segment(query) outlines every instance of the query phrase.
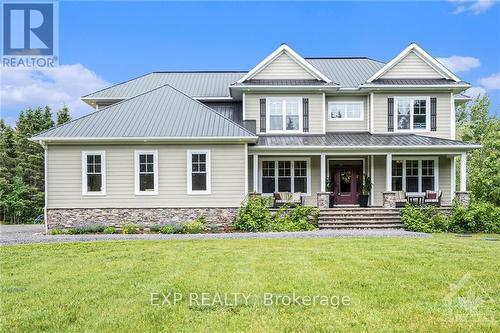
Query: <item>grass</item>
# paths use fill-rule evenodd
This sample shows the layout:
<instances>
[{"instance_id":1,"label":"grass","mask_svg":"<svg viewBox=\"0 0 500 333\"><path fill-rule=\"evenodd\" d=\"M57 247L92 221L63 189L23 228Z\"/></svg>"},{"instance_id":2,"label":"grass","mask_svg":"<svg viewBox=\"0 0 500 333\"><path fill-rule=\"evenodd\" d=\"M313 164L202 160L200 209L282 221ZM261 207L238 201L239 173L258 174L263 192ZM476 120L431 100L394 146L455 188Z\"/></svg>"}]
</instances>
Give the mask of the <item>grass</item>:
<instances>
[{"instance_id":1,"label":"grass","mask_svg":"<svg viewBox=\"0 0 500 333\"><path fill-rule=\"evenodd\" d=\"M499 326L500 264L500 242L484 241L484 234L469 238L460 238L453 235L435 235L425 239L395 238L361 238L175 241L136 241L4 246L0 248L1 331L115 332L171 331L182 332L209 331L244 331L248 332L297 331L303 332L362 331L380 332L481 331L497 331ZM265 293L277 295L307 295L348 296L351 304L338 307L319 305L263 305L262 298ZM251 303L235 306L207 306L188 304L189 293L252 293ZM179 292L184 298L178 305L151 306L151 293ZM463 285L457 294L450 294L450 285L459 283L462 278Z\"/></svg>"}]
</instances>

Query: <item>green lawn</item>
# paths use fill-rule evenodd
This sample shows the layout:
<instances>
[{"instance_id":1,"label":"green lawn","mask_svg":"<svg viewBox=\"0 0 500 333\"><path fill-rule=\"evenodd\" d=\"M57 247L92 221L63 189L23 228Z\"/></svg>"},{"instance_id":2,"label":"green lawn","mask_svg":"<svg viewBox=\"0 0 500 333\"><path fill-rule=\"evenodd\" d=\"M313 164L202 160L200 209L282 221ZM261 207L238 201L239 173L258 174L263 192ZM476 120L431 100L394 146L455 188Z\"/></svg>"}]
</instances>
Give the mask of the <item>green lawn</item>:
<instances>
[{"instance_id":1,"label":"green lawn","mask_svg":"<svg viewBox=\"0 0 500 333\"><path fill-rule=\"evenodd\" d=\"M313 332L352 331L386 332L391 331L453 331L499 331L500 260L500 242L480 240L485 236L476 235L472 238L461 238L451 235L435 235L425 239L399 238L362 238L176 241L135 241L7 246L1 247L1 331L58 331L62 332L141 331L214 331L245 331L249 332L290 331ZM267 292L276 295L322 296L349 296L350 304L337 307L318 304L314 306L301 304L265 306L262 299ZM238 292L252 295L247 305L242 302L237 306L208 306L189 304L189 293L204 293L211 295ZM175 292L183 295L183 300L176 305L151 306L151 293ZM450 294L450 284L461 284L457 293Z\"/></svg>"}]
</instances>

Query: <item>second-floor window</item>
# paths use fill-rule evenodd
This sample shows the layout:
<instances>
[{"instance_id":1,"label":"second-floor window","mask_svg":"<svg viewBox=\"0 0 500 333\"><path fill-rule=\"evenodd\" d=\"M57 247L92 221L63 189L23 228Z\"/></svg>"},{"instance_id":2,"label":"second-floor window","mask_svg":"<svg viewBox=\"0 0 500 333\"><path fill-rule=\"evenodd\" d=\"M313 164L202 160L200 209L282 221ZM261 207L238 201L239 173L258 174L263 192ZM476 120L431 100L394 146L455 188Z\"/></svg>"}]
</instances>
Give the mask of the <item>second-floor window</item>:
<instances>
[{"instance_id":1,"label":"second-floor window","mask_svg":"<svg viewBox=\"0 0 500 333\"><path fill-rule=\"evenodd\" d=\"M361 101L356 101L348 102L341 101L337 102L328 102L328 120L332 121L339 120L363 120L363 115L364 103Z\"/></svg>"},{"instance_id":2,"label":"second-floor window","mask_svg":"<svg viewBox=\"0 0 500 333\"><path fill-rule=\"evenodd\" d=\"M429 119L430 114L429 109L430 102L428 97L396 97L395 99L396 113L394 118L396 131L427 131L430 122Z\"/></svg>"},{"instance_id":3,"label":"second-floor window","mask_svg":"<svg viewBox=\"0 0 500 333\"><path fill-rule=\"evenodd\" d=\"M302 109L301 98L291 97L274 97L267 99L268 110L266 119L269 132L298 132L302 131Z\"/></svg>"}]
</instances>

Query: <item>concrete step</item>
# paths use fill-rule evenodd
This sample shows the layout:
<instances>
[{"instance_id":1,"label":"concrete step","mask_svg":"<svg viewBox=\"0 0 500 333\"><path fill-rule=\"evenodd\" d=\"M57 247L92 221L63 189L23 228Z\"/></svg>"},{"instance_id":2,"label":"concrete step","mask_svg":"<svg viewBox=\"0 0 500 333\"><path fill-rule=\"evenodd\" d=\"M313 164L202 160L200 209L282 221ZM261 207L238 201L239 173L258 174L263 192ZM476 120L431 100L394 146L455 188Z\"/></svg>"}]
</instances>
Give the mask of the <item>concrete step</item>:
<instances>
[{"instance_id":1,"label":"concrete step","mask_svg":"<svg viewBox=\"0 0 500 333\"><path fill-rule=\"evenodd\" d=\"M369 218L343 219L326 219L322 218L318 219L318 223L370 223L381 223L385 222L396 223L401 223L401 219L397 218L391 218L383 217L377 219Z\"/></svg>"},{"instance_id":2,"label":"concrete step","mask_svg":"<svg viewBox=\"0 0 500 333\"><path fill-rule=\"evenodd\" d=\"M319 217L322 218L368 218L366 217L373 218L382 218L386 217L393 218L400 218L400 215L396 214L320 214Z\"/></svg>"},{"instance_id":3,"label":"concrete step","mask_svg":"<svg viewBox=\"0 0 500 333\"><path fill-rule=\"evenodd\" d=\"M347 225L343 224L336 224L322 225L318 228L325 230L323 229L383 229L404 229L404 224L399 224L395 223L385 224L378 223L376 224L351 224Z\"/></svg>"}]
</instances>

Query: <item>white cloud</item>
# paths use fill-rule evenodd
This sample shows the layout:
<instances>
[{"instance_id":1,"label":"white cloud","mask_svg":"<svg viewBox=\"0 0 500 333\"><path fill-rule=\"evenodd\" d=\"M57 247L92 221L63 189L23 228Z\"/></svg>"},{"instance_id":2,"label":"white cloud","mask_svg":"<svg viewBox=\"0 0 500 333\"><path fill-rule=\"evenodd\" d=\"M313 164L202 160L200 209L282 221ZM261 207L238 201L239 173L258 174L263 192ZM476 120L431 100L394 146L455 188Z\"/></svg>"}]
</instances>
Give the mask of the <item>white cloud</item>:
<instances>
[{"instance_id":1,"label":"white cloud","mask_svg":"<svg viewBox=\"0 0 500 333\"><path fill-rule=\"evenodd\" d=\"M446 58L436 58L438 61L451 71L456 73L468 71L472 69L480 66L480 60L477 58L466 56L451 56Z\"/></svg>"},{"instance_id":2,"label":"white cloud","mask_svg":"<svg viewBox=\"0 0 500 333\"><path fill-rule=\"evenodd\" d=\"M464 94L470 97L474 98L480 95L484 95L486 92L486 91L483 87L479 86L475 86L477 87L472 87L468 89L464 92Z\"/></svg>"},{"instance_id":3,"label":"white cloud","mask_svg":"<svg viewBox=\"0 0 500 333\"><path fill-rule=\"evenodd\" d=\"M483 78L478 80L479 83L489 90L496 90L500 89L500 73L496 73L488 77Z\"/></svg>"},{"instance_id":4,"label":"white cloud","mask_svg":"<svg viewBox=\"0 0 500 333\"><path fill-rule=\"evenodd\" d=\"M477 15L481 14L485 12L494 5L494 0L448 0L455 4L455 8L452 14L460 14L466 12L473 13L471 14Z\"/></svg>"},{"instance_id":5,"label":"white cloud","mask_svg":"<svg viewBox=\"0 0 500 333\"><path fill-rule=\"evenodd\" d=\"M2 108L23 110L28 107L35 107L49 105L52 109L54 114L58 110L65 104L69 107L72 117L75 118L90 112L92 109L86 104L79 99L82 96L110 85L111 84L100 77L94 72L79 64L63 65L51 69L37 70L13 70L15 69L2 70L1 76L2 78L0 88L0 98L2 102Z\"/></svg>"}]
</instances>

